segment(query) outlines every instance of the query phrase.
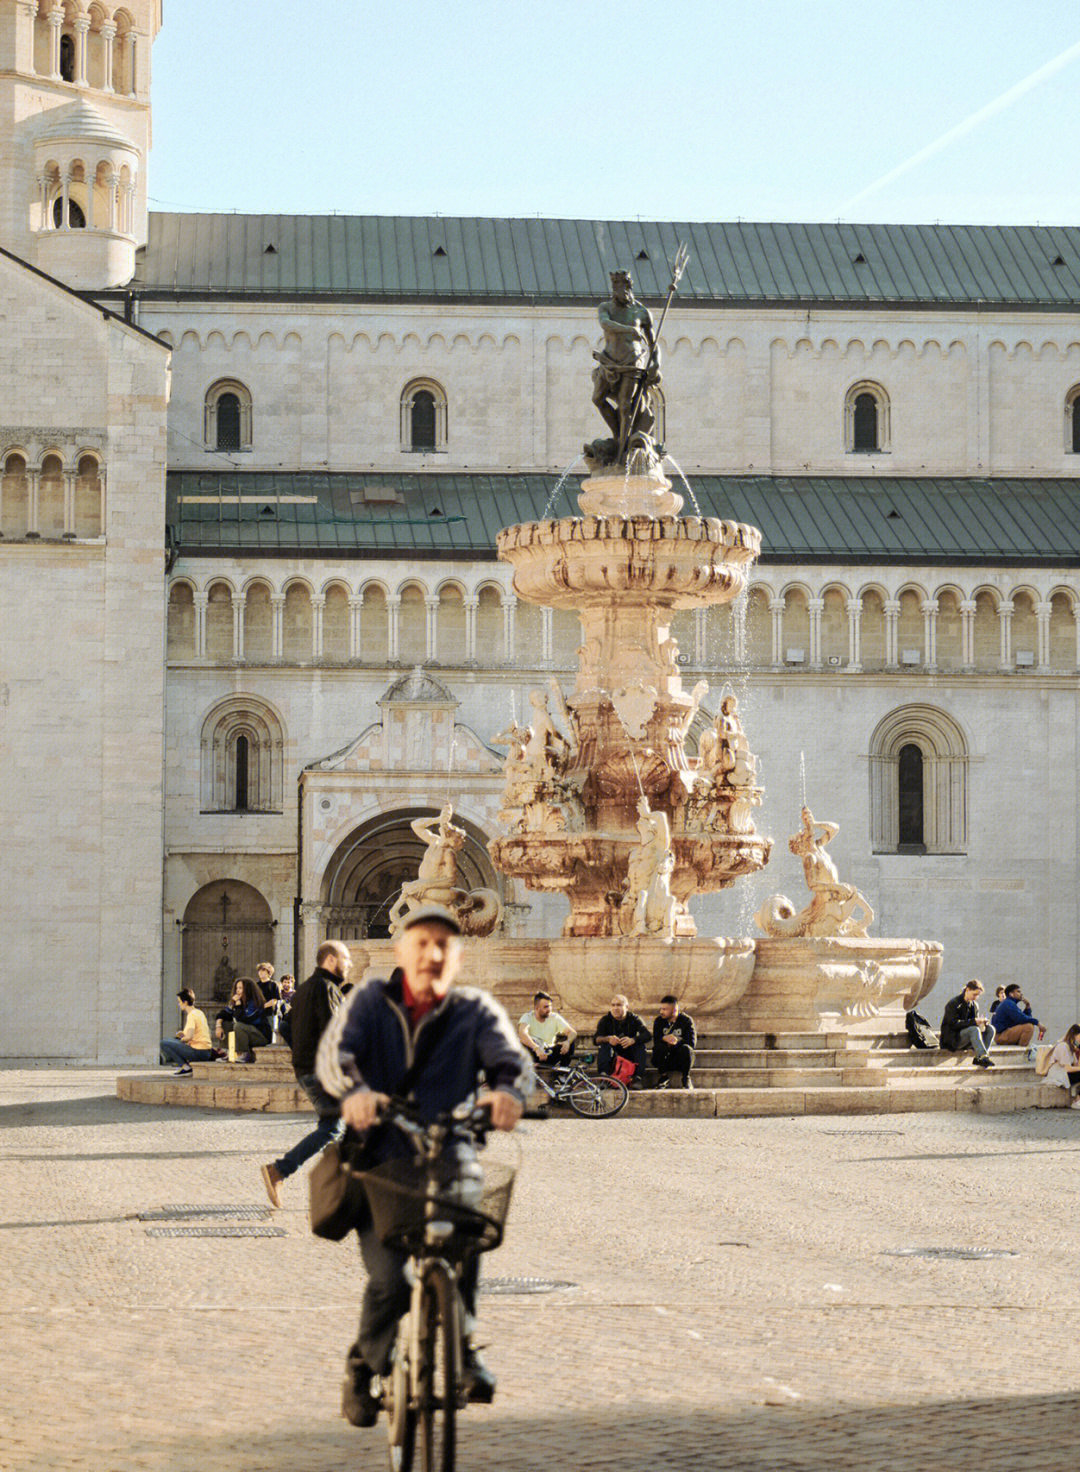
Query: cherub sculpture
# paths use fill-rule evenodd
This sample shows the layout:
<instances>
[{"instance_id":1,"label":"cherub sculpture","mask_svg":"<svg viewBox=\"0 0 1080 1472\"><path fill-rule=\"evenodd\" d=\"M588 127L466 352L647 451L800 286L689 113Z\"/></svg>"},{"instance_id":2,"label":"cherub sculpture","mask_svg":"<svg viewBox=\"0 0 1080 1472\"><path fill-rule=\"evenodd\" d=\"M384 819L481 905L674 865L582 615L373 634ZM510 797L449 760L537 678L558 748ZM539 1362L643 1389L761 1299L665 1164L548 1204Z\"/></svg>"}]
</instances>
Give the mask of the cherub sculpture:
<instances>
[{"instance_id":1,"label":"cherub sculpture","mask_svg":"<svg viewBox=\"0 0 1080 1472\"><path fill-rule=\"evenodd\" d=\"M449 908L457 915L464 935L487 935L493 930L501 914L501 903L495 891L489 889L465 890L458 884L457 855L465 845L466 830L451 823L454 807L447 801L437 817L423 817L411 822L412 831L427 845L415 879L404 883L400 894L389 913L389 929L393 936L405 914L423 905L436 904Z\"/></svg>"}]
</instances>

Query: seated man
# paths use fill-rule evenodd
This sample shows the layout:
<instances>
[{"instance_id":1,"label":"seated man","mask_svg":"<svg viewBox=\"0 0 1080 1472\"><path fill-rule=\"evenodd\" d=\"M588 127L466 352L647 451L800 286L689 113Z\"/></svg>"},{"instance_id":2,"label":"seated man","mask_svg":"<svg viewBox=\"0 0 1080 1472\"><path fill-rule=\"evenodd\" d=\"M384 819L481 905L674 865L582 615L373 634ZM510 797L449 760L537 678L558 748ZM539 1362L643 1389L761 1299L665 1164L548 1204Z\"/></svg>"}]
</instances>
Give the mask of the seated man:
<instances>
[{"instance_id":1,"label":"seated man","mask_svg":"<svg viewBox=\"0 0 1080 1472\"><path fill-rule=\"evenodd\" d=\"M551 995L539 990L533 997L533 1011L522 1015L519 1024L519 1039L540 1066L549 1066L568 1063L572 1059L577 1031L558 1013L553 1011Z\"/></svg>"},{"instance_id":2,"label":"seated man","mask_svg":"<svg viewBox=\"0 0 1080 1472\"><path fill-rule=\"evenodd\" d=\"M160 1053L164 1062L180 1065L173 1070L178 1075L192 1075L191 1061L210 1061L214 1056L207 1019L204 1013L195 1006L195 996L191 988L183 988L177 995L178 1001L184 1024L182 1030L175 1035L175 1039L163 1039L160 1044Z\"/></svg>"},{"instance_id":3,"label":"seated man","mask_svg":"<svg viewBox=\"0 0 1080 1472\"><path fill-rule=\"evenodd\" d=\"M609 1012L596 1025L595 1040L598 1046L598 1072L602 1075L610 1075L615 1058L624 1058L636 1067L631 1086L639 1089L643 1086L643 1076L646 1065L646 1046L650 1031L639 1016L629 1010L627 997L618 993L612 999Z\"/></svg>"},{"instance_id":4,"label":"seated man","mask_svg":"<svg viewBox=\"0 0 1080 1472\"><path fill-rule=\"evenodd\" d=\"M1031 1043L1037 1029L1040 1042L1045 1036L1045 1029L1031 1013L1030 1004L1024 999L1020 985L1015 983L1005 987L1005 996L993 1011L993 1020L997 1044L1016 1044L1026 1047Z\"/></svg>"},{"instance_id":5,"label":"seated man","mask_svg":"<svg viewBox=\"0 0 1080 1472\"><path fill-rule=\"evenodd\" d=\"M940 1045L943 1050L958 1052L970 1049L974 1052L973 1064L984 1068L995 1067L988 1051L995 1040L995 1027L983 1016L977 1014L976 1000L985 991L979 979L972 979L965 986L961 994L951 999L945 1007L940 1032Z\"/></svg>"},{"instance_id":6,"label":"seated man","mask_svg":"<svg viewBox=\"0 0 1080 1472\"><path fill-rule=\"evenodd\" d=\"M653 1025L653 1039L652 1062L658 1076L656 1086L659 1090L669 1086L669 1074L673 1072L680 1075L683 1089L693 1089L690 1073L694 1060L694 1050L696 1046L696 1031L692 1019L686 1014L681 1014L677 997L670 994L662 998L658 1016Z\"/></svg>"}]
</instances>

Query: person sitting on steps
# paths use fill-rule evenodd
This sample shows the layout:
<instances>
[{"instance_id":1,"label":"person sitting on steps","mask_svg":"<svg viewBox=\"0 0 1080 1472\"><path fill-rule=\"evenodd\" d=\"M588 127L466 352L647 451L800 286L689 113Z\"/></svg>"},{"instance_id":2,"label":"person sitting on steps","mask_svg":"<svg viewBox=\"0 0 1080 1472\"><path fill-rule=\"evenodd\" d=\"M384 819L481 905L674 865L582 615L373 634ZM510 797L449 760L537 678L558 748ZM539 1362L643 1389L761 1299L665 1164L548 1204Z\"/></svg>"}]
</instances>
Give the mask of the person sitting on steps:
<instances>
[{"instance_id":1,"label":"person sitting on steps","mask_svg":"<svg viewBox=\"0 0 1080 1472\"><path fill-rule=\"evenodd\" d=\"M970 1049L974 1052L973 1065L989 1069L995 1066L989 1055L996 1033L994 1025L977 1012L976 1000L985 991L979 979L972 979L965 986L962 992L947 1003L944 1011L940 1032L940 1045L942 1049L956 1053Z\"/></svg>"},{"instance_id":2,"label":"person sitting on steps","mask_svg":"<svg viewBox=\"0 0 1080 1472\"><path fill-rule=\"evenodd\" d=\"M567 1065L572 1060L577 1032L562 1015L554 1011L550 994L539 990L533 997L533 1010L521 1016L518 1029L520 1041L535 1059L538 1066Z\"/></svg>"},{"instance_id":3,"label":"person sitting on steps","mask_svg":"<svg viewBox=\"0 0 1080 1472\"><path fill-rule=\"evenodd\" d=\"M656 1089L666 1089L669 1085L669 1074L679 1073L683 1089L693 1089L690 1077L696 1044L696 1030L692 1019L686 1014L680 1012L679 1003L674 995L669 994L662 998L653 1029L652 1064L657 1073Z\"/></svg>"},{"instance_id":4,"label":"person sitting on steps","mask_svg":"<svg viewBox=\"0 0 1080 1472\"><path fill-rule=\"evenodd\" d=\"M239 977L235 982L229 1006L217 1014L215 1032L217 1039L224 1041L229 1033L234 1033L236 1053L244 1063L253 1063L255 1059L254 1049L268 1045L271 1040L271 1021L266 1009L266 1001L258 984L251 977Z\"/></svg>"},{"instance_id":5,"label":"person sitting on steps","mask_svg":"<svg viewBox=\"0 0 1080 1472\"><path fill-rule=\"evenodd\" d=\"M195 1006L195 994L190 988L183 988L177 995L184 1025L173 1039L163 1039L160 1044L160 1053L164 1062L178 1064L174 1071L176 1075L192 1075L191 1061L208 1061L214 1057L207 1019L204 1013Z\"/></svg>"},{"instance_id":6,"label":"person sitting on steps","mask_svg":"<svg viewBox=\"0 0 1080 1472\"><path fill-rule=\"evenodd\" d=\"M1014 982L1005 988L1005 995L991 1014L998 1044L1014 1044L1026 1047L1030 1045L1037 1029L1040 1042L1044 1039L1046 1030L1031 1013L1030 1004L1026 1003L1020 985Z\"/></svg>"},{"instance_id":7,"label":"person sitting on steps","mask_svg":"<svg viewBox=\"0 0 1080 1472\"><path fill-rule=\"evenodd\" d=\"M596 1024L595 1038L598 1048L597 1072L601 1075L610 1075L616 1058L622 1058L633 1064L635 1072L629 1086L641 1090L647 1059L648 1028L640 1017L629 1010L627 997L618 993L612 999L609 1012Z\"/></svg>"}]
</instances>

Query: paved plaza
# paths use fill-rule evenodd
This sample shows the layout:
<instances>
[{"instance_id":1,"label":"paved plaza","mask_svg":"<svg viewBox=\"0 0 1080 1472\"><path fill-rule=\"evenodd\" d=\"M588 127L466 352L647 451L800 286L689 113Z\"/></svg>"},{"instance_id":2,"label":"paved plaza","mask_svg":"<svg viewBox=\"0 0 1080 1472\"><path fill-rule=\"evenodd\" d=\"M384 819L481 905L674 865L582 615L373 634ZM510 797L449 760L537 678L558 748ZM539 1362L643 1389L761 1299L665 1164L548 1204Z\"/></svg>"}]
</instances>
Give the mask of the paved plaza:
<instances>
[{"instance_id":1,"label":"paved plaza","mask_svg":"<svg viewBox=\"0 0 1080 1472\"><path fill-rule=\"evenodd\" d=\"M462 1421L461 1469L798 1472L939 1472L1072 1469L1080 1404L1080 1110L1009 1114L529 1123L522 1132L523 1165L504 1249L487 1263L493 1279L541 1277L574 1285L541 1295L499 1292L484 1297L483 1326L501 1388L493 1408L471 1408ZM337 1414L342 1354L353 1333L361 1275L355 1246L317 1241L307 1232L303 1181L285 1186L285 1209L268 1220L238 1210L266 1205L257 1169L307 1128L302 1119L135 1106L117 1101L113 1071L0 1071L5 1289L0 1306L0 1469L103 1472L336 1472L385 1466L383 1433L353 1430ZM178 1205L206 1211L179 1224L279 1227L283 1236L152 1235L170 1223L139 1218ZM910 1255L910 1249L1006 1249L1016 1256L986 1260Z\"/></svg>"}]
</instances>

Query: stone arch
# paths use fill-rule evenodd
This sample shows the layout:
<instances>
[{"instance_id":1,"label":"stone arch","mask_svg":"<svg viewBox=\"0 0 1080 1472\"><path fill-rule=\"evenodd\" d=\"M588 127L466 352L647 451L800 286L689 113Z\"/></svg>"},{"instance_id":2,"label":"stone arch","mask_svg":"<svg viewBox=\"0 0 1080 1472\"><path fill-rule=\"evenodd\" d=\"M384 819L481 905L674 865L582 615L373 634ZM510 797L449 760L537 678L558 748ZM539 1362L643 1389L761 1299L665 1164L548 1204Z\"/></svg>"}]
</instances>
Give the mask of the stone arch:
<instances>
[{"instance_id":1,"label":"stone arch","mask_svg":"<svg viewBox=\"0 0 1080 1472\"><path fill-rule=\"evenodd\" d=\"M224 378L218 380L207 389L204 401L204 440L207 448L228 452L251 449L253 437L252 395L244 383L232 378Z\"/></svg>"},{"instance_id":2,"label":"stone arch","mask_svg":"<svg viewBox=\"0 0 1080 1472\"><path fill-rule=\"evenodd\" d=\"M445 452L448 441L448 409L445 389L436 379L421 377L412 380L404 386L400 401L400 443L403 450L414 453L432 453Z\"/></svg>"},{"instance_id":3,"label":"stone arch","mask_svg":"<svg viewBox=\"0 0 1080 1472\"><path fill-rule=\"evenodd\" d=\"M891 408L888 394L880 383L864 379L852 384L846 392L844 404L844 445L846 453L886 453L891 447Z\"/></svg>"},{"instance_id":4,"label":"stone arch","mask_svg":"<svg viewBox=\"0 0 1080 1472\"><path fill-rule=\"evenodd\" d=\"M405 881L415 878L426 846L413 832L410 824L418 818L438 816L435 807L410 807L379 813L359 825L336 847L323 874L320 890L323 934L343 939L383 938L388 935L387 914ZM453 821L466 831L465 846L457 856L459 881L463 889L489 888L504 896L504 878L495 871L487 851L488 835L467 817L455 812Z\"/></svg>"},{"instance_id":5,"label":"stone arch","mask_svg":"<svg viewBox=\"0 0 1080 1472\"><path fill-rule=\"evenodd\" d=\"M942 709L922 703L898 707L879 722L870 741L871 836L874 852L965 853L968 840L968 742L959 724ZM920 839L901 843L902 819L901 762L911 747L918 751L921 783Z\"/></svg>"},{"instance_id":6,"label":"stone arch","mask_svg":"<svg viewBox=\"0 0 1080 1472\"><path fill-rule=\"evenodd\" d=\"M281 812L283 804L284 731L280 716L276 709L260 697L242 693L229 696L215 704L204 719L201 737L201 811L206 812ZM242 740L247 743L246 749L237 745Z\"/></svg>"},{"instance_id":7,"label":"stone arch","mask_svg":"<svg viewBox=\"0 0 1080 1472\"><path fill-rule=\"evenodd\" d=\"M181 577L170 584L167 615L167 660L172 661L192 660L196 654L195 631L194 588L190 580Z\"/></svg>"},{"instance_id":8,"label":"stone arch","mask_svg":"<svg viewBox=\"0 0 1080 1472\"><path fill-rule=\"evenodd\" d=\"M0 480L0 534L6 539L25 538L29 528L29 495L28 462L26 454L18 450L9 450L4 454L2 476Z\"/></svg>"},{"instance_id":9,"label":"stone arch","mask_svg":"<svg viewBox=\"0 0 1080 1472\"><path fill-rule=\"evenodd\" d=\"M186 905L182 925L183 947L182 984L192 989L200 1007L218 1007L227 1002L237 976L254 976L258 962L273 954L274 922L270 905L258 889L244 881L229 877L216 879L198 889Z\"/></svg>"}]
</instances>

